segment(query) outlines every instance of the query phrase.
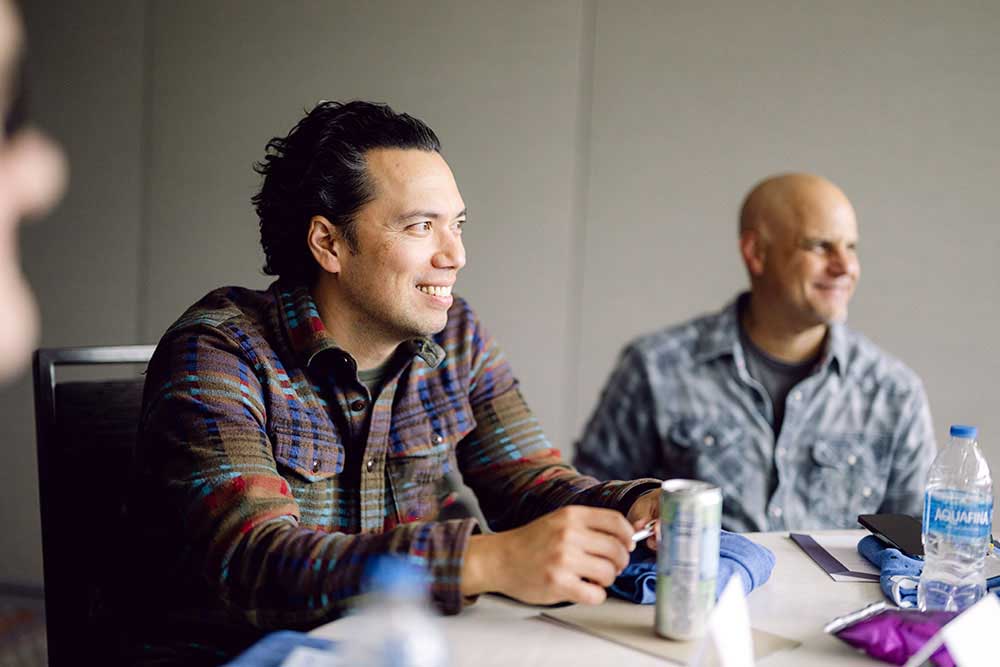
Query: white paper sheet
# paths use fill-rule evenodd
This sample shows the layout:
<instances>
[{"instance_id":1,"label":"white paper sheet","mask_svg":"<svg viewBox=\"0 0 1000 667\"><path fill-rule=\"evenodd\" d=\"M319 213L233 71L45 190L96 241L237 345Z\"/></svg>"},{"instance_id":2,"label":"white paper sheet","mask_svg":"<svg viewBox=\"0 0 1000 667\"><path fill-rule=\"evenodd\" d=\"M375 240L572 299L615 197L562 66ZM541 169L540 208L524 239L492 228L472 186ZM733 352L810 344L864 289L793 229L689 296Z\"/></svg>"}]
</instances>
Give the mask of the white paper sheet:
<instances>
[{"instance_id":1,"label":"white paper sheet","mask_svg":"<svg viewBox=\"0 0 1000 667\"><path fill-rule=\"evenodd\" d=\"M852 572L880 575L880 571L862 556L858 553L857 545L860 538L856 535L845 534L841 535L830 535L810 534L815 541ZM841 575L847 580L852 580L849 575ZM834 580L839 580L835 575Z\"/></svg>"}]
</instances>

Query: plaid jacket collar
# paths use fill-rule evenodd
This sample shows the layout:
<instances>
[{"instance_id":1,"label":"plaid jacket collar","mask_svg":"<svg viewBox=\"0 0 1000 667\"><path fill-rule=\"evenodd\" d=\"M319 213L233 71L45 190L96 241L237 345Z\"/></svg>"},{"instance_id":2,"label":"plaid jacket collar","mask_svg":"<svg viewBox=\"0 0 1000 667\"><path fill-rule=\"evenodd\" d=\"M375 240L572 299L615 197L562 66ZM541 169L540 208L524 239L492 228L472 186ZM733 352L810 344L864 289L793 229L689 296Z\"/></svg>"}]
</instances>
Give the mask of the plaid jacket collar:
<instances>
[{"instance_id":1,"label":"plaid jacket collar","mask_svg":"<svg viewBox=\"0 0 1000 667\"><path fill-rule=\"evenodd\" d=\"M699 341L694 357L700 362L706 362L725 355L737 357L736 349L740 347L739 330L739 314L750 296L750 292L742 292L719 312L707 318L707 325ZM841 323L829 324L823 351L815 369L823 369L832 363L837 371L843 374L848 357L845 325Z\"/></svg>"},{"instance_id":2,"label":"plaid jacket collar","mask_svg":"<svg viewBox=\"0 0 1000 667\"><path fill-rule=\"evenodd\" d=\"M310 291L306 286L299 284L286 284L279 280L274 282L270 288L276 300L280 324L289 340L293 352L297 355L304 366L310 367L320 355L328 353L349 358L356 363L347 351L338 346L324 325ZM431 338L423 337L413 339L404 343L414 354L419 357L431 368L435 368L445 359L446 351Z\"/></svg>"}]
</instances>

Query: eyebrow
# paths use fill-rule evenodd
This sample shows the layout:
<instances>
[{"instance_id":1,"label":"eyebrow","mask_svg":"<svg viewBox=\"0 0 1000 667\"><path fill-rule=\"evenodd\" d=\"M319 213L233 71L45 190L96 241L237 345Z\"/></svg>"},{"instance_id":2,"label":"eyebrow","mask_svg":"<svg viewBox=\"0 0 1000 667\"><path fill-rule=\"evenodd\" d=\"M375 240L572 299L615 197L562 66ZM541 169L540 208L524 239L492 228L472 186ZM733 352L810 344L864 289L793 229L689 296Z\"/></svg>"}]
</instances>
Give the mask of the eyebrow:
<instances>
[{"instance_id":1,"label":"eyebrow","mask_svg":"<svg viewBox=\"0 0 1000 667\"><path fill-rule=\"evenodd\" d=\"M816 236L803 236L801 242L801 243L806 245L820 243L825 245L838 243L841 239L835 239L830 237ZM853 239L842 239L843 243L846 245L858 245L858 238Z\"/></svg>"},{"instance_id":2,"label":"eyebrow","mask_svg":"<svg viewBox=\"0 0 1000 667\"><path fill-rule=\"evenodd\" d=\"M441 213L419 210L406 213L402 215L397 219L400 221L406 221L415 218L427 218L438 219L444 217ZM467 207L455 216L456 218L467 217Z\"/></svg>"}]
</instances>

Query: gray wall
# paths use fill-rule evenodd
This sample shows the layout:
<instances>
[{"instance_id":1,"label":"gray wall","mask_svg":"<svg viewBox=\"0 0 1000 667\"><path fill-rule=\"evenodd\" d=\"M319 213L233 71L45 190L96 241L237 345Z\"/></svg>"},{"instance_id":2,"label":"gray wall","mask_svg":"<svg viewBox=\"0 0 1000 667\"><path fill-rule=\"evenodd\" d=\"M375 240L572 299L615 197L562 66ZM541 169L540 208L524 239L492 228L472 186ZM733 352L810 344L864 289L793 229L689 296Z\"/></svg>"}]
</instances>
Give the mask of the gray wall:
<instances>
[{"instance_id":1,"label":"gray wall","mask_svg":"<svg viewBox=\"0 0 1000 667\"><path fill-rule=\"evenodd\" d=\"M1000 117L1000 7L994 3L874 2L685 2L409 3L131 2L63 3L38 0L27 3L35 116L67 146L73 169L70 195L50 219L24 232L24 262L44 308L45 345L150 342L191 302L218 284L266 285L249 198L258 182L250 167L269 137L287 130L317 99L365 98L386 101L427 121L438 131L471 213L466 235L469 262L458 283L505 347L527 395L555 443L568 454L623 343L635 335L723 305L745 282L735 246L735 210L751 183L776 170L807 169L836 179L854 201L861 222L863 277L851 314L851 323L918 370L927 385L940 434L952 420L979 423L994 468L1000 460L1000 421L992 407L992 382L998 370L987 343L1000 322L994 299L1000 229L988 216L999 175L996 118ZM9 464L2 468L0 578L29 581L41 579L29 384L22 382L3 389L2 420Z\"/></svg>"}]
</instances>

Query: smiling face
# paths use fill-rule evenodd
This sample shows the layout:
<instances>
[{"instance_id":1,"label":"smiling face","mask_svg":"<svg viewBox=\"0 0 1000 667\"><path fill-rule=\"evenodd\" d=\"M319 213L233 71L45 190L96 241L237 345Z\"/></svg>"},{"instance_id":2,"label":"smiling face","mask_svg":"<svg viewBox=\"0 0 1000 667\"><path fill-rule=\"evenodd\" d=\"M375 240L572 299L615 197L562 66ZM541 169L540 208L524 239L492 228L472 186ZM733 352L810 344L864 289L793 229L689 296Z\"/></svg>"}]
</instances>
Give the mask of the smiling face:
<instances>
[{"instance_id":1,"label":"smiling face","mask_svg":"<svg viewBox=\"0 0 1000 667\"><path fill-rule=\"evenodd\" d=\"M857 255L858 229L853 207L840 190L830 182L815 177L795 177L782 184L761 207L756 224L744 234L757 234L757 251L752 261L748 260L754 297L793 326L804 328L845 320L847 316L848 306L860 276L860 263Z\"/></svg>"},{"instance_id":2,"label":"smiling face","mask_svg":"<svg viewBox=\"0 0 1000 667\"><path fill-rule=\"evenodd\" d=\"M360 209L355 218L356 251L352 252L343 241L337 245L335 286L339 307L348 311L356 329L362 330L364 336L390 345L441 331L447 323L447 312L453 301L452 288L466 260L461 234L466 217L465 206L450 169L440 153L420 150L378 149L366 153L368 175L374 190L374 199Z\"/></svg>"}]
</instances>

